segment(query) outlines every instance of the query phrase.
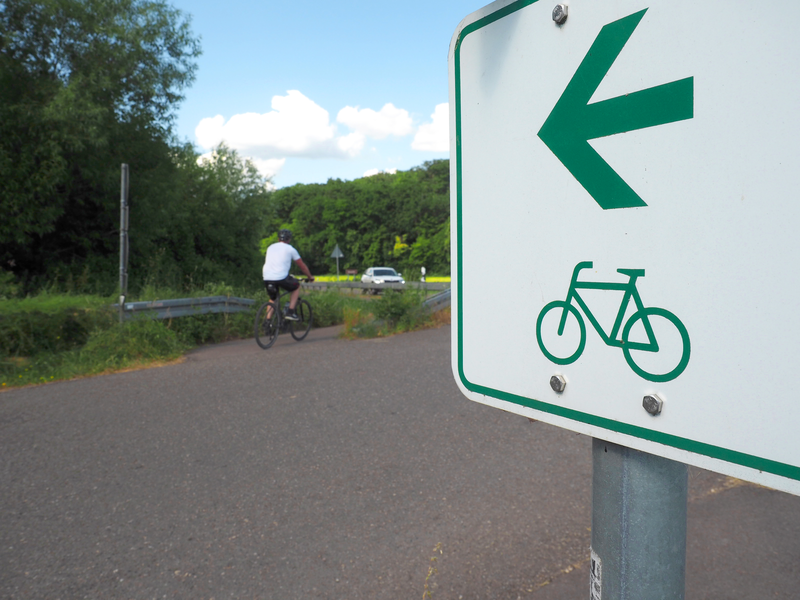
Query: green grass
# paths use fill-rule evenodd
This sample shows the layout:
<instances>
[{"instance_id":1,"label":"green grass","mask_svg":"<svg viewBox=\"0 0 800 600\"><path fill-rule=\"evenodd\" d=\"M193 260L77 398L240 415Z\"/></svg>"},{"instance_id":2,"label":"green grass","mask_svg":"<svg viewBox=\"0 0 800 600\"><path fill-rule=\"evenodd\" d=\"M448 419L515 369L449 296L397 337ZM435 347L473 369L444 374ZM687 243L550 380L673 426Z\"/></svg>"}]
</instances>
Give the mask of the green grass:
<instances>
[{"instance_id":1,"label":"green grass","mask_svg":"<svg viewBox=\"0 0 800 600\"><path fill-rule=\"evenodd\" d=\"M121 370L177 359L191 347L162 322L148 319L132 321L103 330L98 329L92 332L83 348L59 352L41 352L29 357L6 357L0 361L0 388L4 388L35 384Z\"/></svg>"},{"instance_id":2,"label":"green grass","mask_svg":"<svg viewBox=\"0 0 800 600\"><path fill-rule=\"evenodd\" d=\"M117 301L117 297L106 297L83 295L68 295L43 293L34 297L28 297L20 299L0 299L0 315L6 315L23 313L42 312L51 313L73 308L81 310L98 308L106 306Z\"/></svg>"}]
</instances>

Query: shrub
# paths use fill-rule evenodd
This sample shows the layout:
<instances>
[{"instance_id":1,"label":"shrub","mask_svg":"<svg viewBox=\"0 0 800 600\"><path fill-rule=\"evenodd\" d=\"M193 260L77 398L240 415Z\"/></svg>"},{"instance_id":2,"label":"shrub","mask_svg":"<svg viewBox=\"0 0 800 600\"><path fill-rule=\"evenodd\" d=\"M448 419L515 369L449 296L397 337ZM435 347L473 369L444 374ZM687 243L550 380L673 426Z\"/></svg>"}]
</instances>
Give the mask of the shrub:
<instances>
[{"instance_id":1,"label":"shrub","mask_svg":"<svg viewBox=\"0 0 800 600\"><path fill-rule=\"evenodd\" d=\"M8 271L0 269L0 300L14 297L18 295L19 291L19 286L16 282L14 274Z\"/></svg>"},{"instance_id":2,"label":"shrub","mask_svg":"<svg viewBox=\"0 0 800 600\"><path fill-rule=\"evenodd\" d=\"M373 318L373 315L367 312L362 308L357 308L346 306L343 310L343 319L344 327L342 336L348 339L376 337L379 333Z\"/></svg>"},{"instance_id":3,"label":"shrub","mask_svg":"<svg viewBox=\"0 0 800 600\"><path fill-rule=\"evenodd\" d=\"M176 333L183 342L190 345L201 345L211 343L217 343L251 336L255 317L256 307L248 311L228 314L224 313L216 313L179 317L166 322L167 327Z\"/></svg>"},{"instance_id":4,"label":"shrub","mask_svg":"<svg viewBox=\"0 0 800 600\"><path fill-rule=\"evenodd\" d=\"M404 291L386 290L381 299L374 303L373 311L377 319L385 320L390 328L403 331L415 328L428 319L428 315L422 305L421 295L409 290Z\"/></svg>"},{"instance_id":5,"label":"shrub","mask_svg":"<svg viewBox=\"0 0 800 600\"><path fill-rule=\"evenodd\" d=\"M342 323L345 304L345 298L336 291L332 290L328 290L324 292L311 294L304 294L304 296L311 305L314 318L314 325L317 327L324 327Z\"/></svg>"},{"instance_id":6,"label":"shrub","mask_svg":"<svg viewBox=\"0 0 800 600\"><path fill-rule=\"evenodd\" d=\"M33 300L3 301L0 313L0 356L30 356L46 352L61 352L84 346L92 330L109 327L114 321L115 315L103 299L79 297L53 297L43 296Z\"/></svg>"},{"instance_id":7,"label":"shrub","mask_svg":"<svg viewBox=\"0 0 800 600\"><path fill-rule=\"evenodd\" d=\"M311 305L314 317L314 327L324 327L341 324L345 321L345 310L349 308L355 310L363 306L365 301L360 298L342 295L335 288L324 292L316 292L310 293L306 292L302 295L308 300Z\"/></svg>"},{"instance_id":8,"label":"shrub","mask_svg":"<svg viewBox=\"0 0 800 600\"><path fill-rule=\"evenodd\" d=\"M170 360L178 357L189 347L181 341L176 333L168 328L165 323L155 319L135 319L109 329L93 331L81 352L81 361L92 364L92 370L99 371L109 368L118 368L153 360Z\"/></svg>"}]
</instances>

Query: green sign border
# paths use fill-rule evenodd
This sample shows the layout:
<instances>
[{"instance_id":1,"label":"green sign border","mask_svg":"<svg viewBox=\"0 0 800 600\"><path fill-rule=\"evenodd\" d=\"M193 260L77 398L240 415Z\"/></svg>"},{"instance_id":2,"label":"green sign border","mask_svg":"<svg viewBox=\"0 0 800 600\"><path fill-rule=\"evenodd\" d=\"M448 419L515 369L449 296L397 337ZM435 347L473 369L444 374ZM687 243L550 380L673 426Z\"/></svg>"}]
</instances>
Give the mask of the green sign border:
<instances>
[{"instance_id":1,"label":"green sign border","mask_svg":"<svg viewBox=\"0 0 800 600\"><path fill-rule=\"evenodd\" d=\"M457 333L458 337L457 348L458 375L465 388L476 393L629 436L650 441L708 457L786 478L800 481L800 467L763 458L705 443L608 419L479 385L469 381L464 373L463 356L463 273L462 228L463 224L462 201L462 174L463 170L462 155L463 134L461 120L461 62L460 51L465 38L472 33L520 10L534 4L540 0L518 0L468 25L460 32L454 48L456 155L456 192L457 196L456 221L457 231L456 240L458 261L457 274L458 312Z\"/></svg>"}]
</instances>

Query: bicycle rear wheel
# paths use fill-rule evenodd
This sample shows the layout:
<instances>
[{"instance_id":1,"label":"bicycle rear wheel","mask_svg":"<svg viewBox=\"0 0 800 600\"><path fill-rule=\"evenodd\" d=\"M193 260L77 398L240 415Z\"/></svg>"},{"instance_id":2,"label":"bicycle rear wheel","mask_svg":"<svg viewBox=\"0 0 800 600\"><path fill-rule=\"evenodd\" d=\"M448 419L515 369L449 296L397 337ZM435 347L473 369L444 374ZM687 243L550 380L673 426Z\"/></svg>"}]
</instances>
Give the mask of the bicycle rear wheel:
<instances>
[{"instance_id":1,"label":"bicycle rear wheel","mask_svg":"<svg viewBox=\"0 0 800 600\"><path fill-rule=\"evenodd\" d=\"M260 307L257 313L254 325L254 333L257 344L263 349L267 349L273 345L277 338L279 332L280 320L280 316L276 305L271 302L267 302ZM271 306L271 315L267 319L268 309Z\"/></svg>"},{"instance_id":2,"label":"bicycle rear wheel","mask_svg":"<svg viewBox=\"0 0 800 600\"><path fill-rule=\"evenodd\" d=\"M306 337L312 326L313 320L313 315L311 307L309 303L303 299L300 299L296 307L296 312L299 319L298 321L289 321L290 332L292 336L296 341L300 341Z\"/></svg>"},{"instance_id":3,"label":"bicycle rear wheel","mask_svg":"<svg viewBox=\"0 0 800 600\"><path fill-rule=\"evenodd\" d=\"M536 330L537 341L540 349L547 359L558 365L567 365L576 361L584 351L586 340L586 331L584 321L577 309L565 301L554 301L547 304L541 311L537 319ZM564 335L565 331L559 332L557 326L565 310L567 313L566 331L572 332L572 335ZM549 312L556 310L548 321L548 325L543 333L543 324ZM570 316L574 317L577 327L573 325ZM548 349L545 344L546 340L552 346Z\"/></svg>"}]
</instances>

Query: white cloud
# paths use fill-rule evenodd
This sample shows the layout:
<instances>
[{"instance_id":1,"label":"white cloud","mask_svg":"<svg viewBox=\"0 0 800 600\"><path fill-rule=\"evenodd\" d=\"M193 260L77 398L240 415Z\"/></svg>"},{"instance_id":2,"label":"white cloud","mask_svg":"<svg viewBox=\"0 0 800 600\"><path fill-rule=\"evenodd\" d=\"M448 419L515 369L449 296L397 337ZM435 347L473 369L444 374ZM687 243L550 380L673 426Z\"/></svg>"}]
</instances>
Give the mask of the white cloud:
<instances>
[{"instance_id":1,"label":"white cloud","mask_svg":"<svg viewBox=\"0 0 800 600\"><path fill-rule=\"evenodd\" d=\"M285 158L275 159L267 159L251 158L252 162L263 176L270 178L277 176L287 161Z\"/></svg>"},{"instance_id":2,"label":"white cloud","mask_svg":"<svg viewBox=\"0 0 800 600\"><path fill-rule=\"evenodd\" d=\"M375 168L364 172L363 177L370 177L382 173L392 174L396 174L397 170L396 168L386 169L388 170L382 170Z\"/></svg>"},{"instance_id":3,"label":"white cloud","mask_svg":"<svg viewBox=\"0 0 800 600\"><path fill-rule=\"evenodd\" d=\"M201 120L195 131L198 144L205 148L211 148L223 141L243 155L261 160L284 159L288 156L300 156L310 158L352 158L360 153L365 141L364 134L357 133L337 137L337 126L330 122L329 113L297 90L289 90L286 96L273 96L271 103L272 111L263 114L249 113L235 115L226 122L223 116L219 115Z\"/></svg>"},{"instance_id":4,"label":"white cloud","mask_svg":"<svg viewBox=\"0 0 800 600\"><path fill-rule=\"evenodd\" d=\"M389 136L403 137L409 135L413 132L413 123L408 111L396 108L392 103L388 103L378 112L371 109L360 109L356 107L347 106L338 112L337 121L344 124L352 130L374 139L384 139Z\"/></svg>"},{"instance_id":5,"label":"white cloud","mask_svg":"<svg viewBox=\"0 0 800 600\"><path fill-rule=\"evenodd\" d=\"M285 164L286 158L276 159L261 159L248 157L262 176L271 179L278 175L278 174ZM196 163L201 166L214 160L215 151L210 151L199 156ZM269 181L266 186L270 189L274 189L277 187Z\"/></svg>"},{"instance_id":6,"label":"white cloud","mask_svg":"<svg viewBox=\"0 0 800 600\"><path fill-rule=\"evenodd\" d=\"M204 148L211 148L217 146L222 140L222 131L224 123L224 118L221 114L211 118L203 118L195 129L195 136L200 146Z\"/></svg>"},{"instance_id":7,"label":"white cloud","mask_svg":"<svg viewBox=\"0 0 800 600\"><path fill-rule=\"evenodd\" d=\"M354 157L359 154L363 147L366 139L364 135L358 132L354 132L345 136L339 137L336 142L339 149L342 153L349 157Z\"/></svg>"},{"instance_id":8,"label":"white cloud","mask_svg":"<svg viewBox=\"0 0 800 600\"><path fill-rule=\"evenodd\" d=\"M202 119L194 130L199 147L209 150L223 142L243 156L250 159L265 177L276 178L291 157L353 159L364 151L368 139L381 140L391 137L398 138L411 135L417 130L410 148L421 151L446 152L449 148L449 115L447 103L437 105L430 121L416 128L408 111L387 102L380 110L346 106L339 111L335 122L331 121L330 113L297 90L290 90L283 96L272 96L271 111L263 113L251 112L234 115L228 119L221 115ZM372 169L364 173L364 177L380 173L396 173L396 169L381 170ZM351 131L346 134L339 133L345 126ZM380 152L375 148L371 148L373 153Z\"/></svg>"},{"instance_id":9,"label":"white cloud","mask_svg":"<svg viewBox=\"0 0 800 600\"><path fill-rule=\"evenodd\" d=\"M420 126L411 145L412 149L423 151L448 152L449 148L449 103L443 103L436 106L434 112L431 116L432 122Z\"/></svg>"}]
</instances>

